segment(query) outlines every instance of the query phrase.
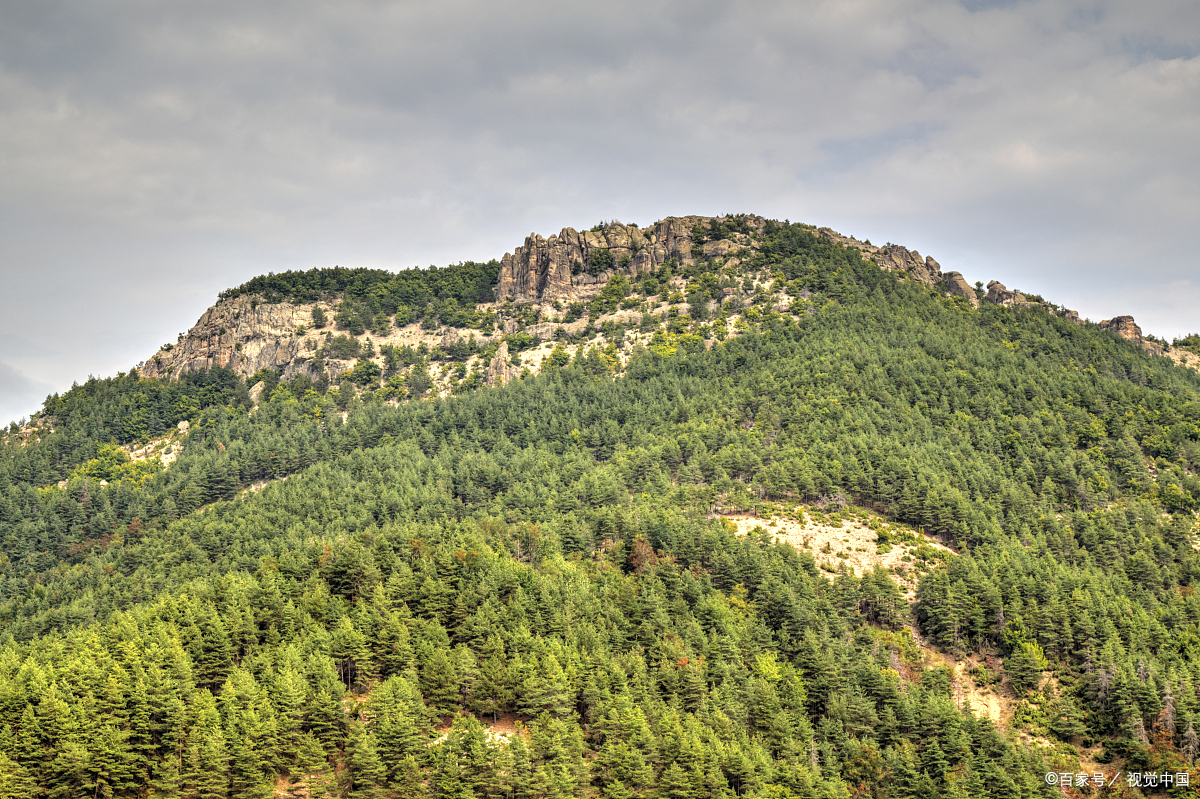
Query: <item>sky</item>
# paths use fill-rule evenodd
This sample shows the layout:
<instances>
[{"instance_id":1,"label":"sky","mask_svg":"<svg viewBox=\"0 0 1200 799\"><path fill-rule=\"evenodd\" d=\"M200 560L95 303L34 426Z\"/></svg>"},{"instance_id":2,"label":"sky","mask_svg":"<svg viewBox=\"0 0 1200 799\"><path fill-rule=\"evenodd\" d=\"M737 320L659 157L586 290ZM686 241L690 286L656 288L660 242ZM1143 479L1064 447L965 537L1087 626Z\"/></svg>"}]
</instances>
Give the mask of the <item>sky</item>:
<instances>
[{"instance_id":1,"label":"sky","mask_svg":"<svg viewBox=\"0 0 1200 799\"><path fill-rule=\"evenodd\" d=\"M397 269L500 257L528 236L615 219L645 225L669 215L747 213L826 226L864 240L904 243L967 277L1039 294L1095 320L1131 313L1146 332L1170 339L1200 330L1200 264L1193 239L1200 226L1200 8L1193 0L909 0L624 2L305 0L6 0L0 14L0 422L30 414L50 392L129 369L190 327L221 290L265 272L338 265Z\"/></svg>"}]
</instances>

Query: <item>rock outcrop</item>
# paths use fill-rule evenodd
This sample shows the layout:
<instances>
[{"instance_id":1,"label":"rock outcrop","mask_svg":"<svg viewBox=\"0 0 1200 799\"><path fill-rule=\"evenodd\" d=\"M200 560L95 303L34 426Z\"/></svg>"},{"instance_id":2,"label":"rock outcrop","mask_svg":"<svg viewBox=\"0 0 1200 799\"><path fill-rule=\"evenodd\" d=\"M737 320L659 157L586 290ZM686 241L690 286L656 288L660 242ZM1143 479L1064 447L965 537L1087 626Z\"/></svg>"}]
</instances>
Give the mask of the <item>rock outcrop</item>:
<instances>
[{"instance_id":1,"label":"rock outcrop","mask_svg":"<svg viewBox=\"0 0 1200 799\"><path fill-rule=\"evenodd\" d=\"M943 284L947 292L952 296L960 297L968 300L974 307L978 307L979 301L976 291L965 279L958 271L951 271L943 274Z\"/></svg>"},{"instance_id":2,"label":"rock outcrop","mask_svg":"<svg viewBox=\"0 0 1200 799\"><path fill-rule=\"evenodd\" d=\"M880 267L890 271L902 272L908 274L920 282L930 285L936 284L941 279L941 272L939 264L931 257L921 258L919 252L911 250L899 245L891 245L880 249L873 259Z\"/></svg>"},{"instance_id":3,"label":"rock outcrop","mask_svg":"<svg viewBox=\"0 0 1200 799\"><path fill-rule=\"evenodd\" d=\"M251 387L248 392L252 403L257 406L260 401L265 388L265 382L260 380Z\"/></svg>"},{"instance_id":4,"label":"rock outcrop","mask_svg":"<svg viewBox=\"0 0 1200 799\"><path fill-rule=\"evenodd\" d=\"M1133 317L1129 315L1121 315L1111 319L1100 321L1099 326L1103 329L1109 331L1140 346L1148 352L1154 355L1162 355L1166 352L1162 346L1144 338L1140 327L1135 322Z\"/></svg>"},{"instance_id":5,"label":"rock outcrop","mask_svg":"<svg viewBox=\"0 0 1200 799\"><path fill-rule=\"evenodd\" d=\"M880 247L841 234L826 227L816 230L817 235L832 243L860 250L865 259L872 261L885 270L900 272L928 285L937 285L943 277L939 263L931 257L922 258L917 250L910 250L900 245L890 244Z\"/></svg>"},{"instance_id":6,"label":"rock outcrop","mask_svg":"<svg viewBox=\"0 0 1200 799\"><path fill-rule=\"evenodd\" d=\"M502 342L493 357L488 366L486 382L487 386L500 386L509 382L517 376L515 367L510 362L510 356L507 342Z\"/></svg>"},{"instance_id":7,"label":"rock outcrop","mask_svg":"<svg viewBox=\"0 0 1200 799\"><path fill-rule=\"evenodd\" d=\"M633 277L641 272L656 269L674 258L682 265L694 263L692 231L695 226L708 224L710 217L686 216L666 218L644 229L615 222L596 230L580 232L569 227L546 239L535 233L526 238L524 244L503 257L496 295L498 300L522 303L578 299L591 293L588 288L604 285L617 272ZM705 257L726 257L743 248L757 248L757 243L743 232L729 238L704 242L701 246ZM591 274L588 268L594 253L605 250L611 258L611 266ZM761 217L749 216L744 218L751 229L761 231L766 221Z\"/></svg>"},{"instance_id":8,"label":"rock outcrop","mask_svg":"<svg viewBox=\"0 0 1200 799\"><path fill-rule=\"evenodd\" d=\"M141 365L138 372L145 377L177 377L184 372L217 366L228 367L243 375L250 375L262 368L273 368L289 377L315 355L308 347L313 345L299 334L300 327L312 325L312 307L287 304L261 304L257 299L242 295L209 308L179 342L168 350L164 348Z\"/></svg>"},{"instance_id":9,"label":"rock outcrop","mask_svg":"<svg viewBox=\"0 0 1200 799\"><path fill-rule=\"evenodd\" d=\"M985 298L988 302L999 305L1011 307L1020 307L1032 304L1022 293L1008 290L1005 285L998 281L992 280L987 285L988 292Z\"/></svg>"},{"instance_id":10,"label":"rock outcrop","mask_svg":"<svg viewBox=\"0 0 1200 799\"><path fill-rule=\"evenodd\" d=\"M1002 283L994 280L987 284L988 292L984 299L990 303L1010 307L1043 307L1051 316L1057 316L1061 314L1063 318L1076 324L1084 324L1077 311L1056 306L1051 303L1040 300L1031 300L1020 292L1007 289Z\"/></svg>"},{"instance_id":11,"label":"rock outcrop","mask_svg":"<svg viewBox=\"0 0 1200 799\"><path fill-rule=\"evenodd\" d=\"M495 325L468 333L484 349L504 336L523 332L544 342L577 338L599 321L588 316L565 323L563 302L585 301L595 296L615 273L632 277L674 261L684 268L699 258L723 259L725 266L736 265L747 253L760 249L767 220L755 215L733 217L671 216L645 228L615 222L582 232L568 227L547 238L534 234L502 259L494 302L479 307ZM190 370L222 366L248 377L264 368L274 369L285 380L304 373L315 379L337 379L358 360L353 348L326 346L327 338L344 333L329 327L313 332L313 308L320 307L328 319L336 316L337 297L324 297L316 304L263 303L261 297L240 295L209 308L177 344L165 346L138 367L143 377L177 377ZM856 250L881 267L979 306L979 294L958 271L943 272L936 260L895 244L878 247L826 228L804 227L827 242ZM464 332L435 326L429 330L415 322L359 335L359 344L378 365L384 366L383 346L446 350L461 342ZM1008 307L1039 306L1081 325L1078 313L1029 298L994 281L989 283L985 301ZM486 366L487 385L502 385L516 378L522 369L513 365L507 344L502 343ZM1163 348L1145 338L1130 316L1103 321L1102 326L1158 355ZM645 311L612 309L603 319L627 326L637 326ZM742 296L734 286L722 287L719 301L731 301ZM686 280L677 274L661 293L683 289ZM255 404L261 399L262 382L249 390ZM804 287L796 296L808 300L811 291ZM538 361L531 359L525 365L536 371ZM698 226L706 235L695 235Z\"/></svg>"}]
</instances>

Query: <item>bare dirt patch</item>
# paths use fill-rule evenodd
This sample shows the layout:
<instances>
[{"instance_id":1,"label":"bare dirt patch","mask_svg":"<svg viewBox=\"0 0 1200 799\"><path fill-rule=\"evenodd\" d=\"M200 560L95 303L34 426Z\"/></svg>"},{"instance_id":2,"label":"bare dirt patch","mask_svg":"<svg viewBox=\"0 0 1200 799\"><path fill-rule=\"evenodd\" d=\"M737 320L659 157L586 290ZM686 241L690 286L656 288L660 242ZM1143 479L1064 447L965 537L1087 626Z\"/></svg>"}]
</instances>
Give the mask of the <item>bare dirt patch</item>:
<instances>
[{"instance_id":1,"label":"bare dirt patch","mask_svg":"<svg viewBox=\"0 0 1200 799\"><path fill-rule=\"evenodd\" d=\"M189 422L181 422L176 429L171 430L167 435L151 440L144 444L134 443L123 445L119 447L130 456L131 461L136 462L159 458L164 468L169 467L177 458L184 446L183 441L190 428Z\"/></svg>"},{"instance_id":2,"label":"bare dirt patch","mask_svg":"<svg viewBox=\"0 0 1200 799\"><path fill-rule=\"evenodd\" d=\"M494 722L490 716L476 717L484 727L489 742L496 744L507 744L513 736L521 734L521 725L515 713L507 713L499 715ZM453 724L453 717L436 725L435 730L438 734L437 738L431 741L429 745L437 745L446 741Z\"/></svg>"},{"instance_id":3,"label":"bare dirt patch","mask_svg":"<svg viewBox=\"0 0 1200 799\"><path fill-rule=\"evenodd\" d=\"M1200 371L1200 355L1173 346L1166 354L1173 361L1177 364L1191 368Z\"/></svg>"},{"instance_id":4,"label":"bare dirt patch","mask_svg":"<svg viewBox=\"0 0 1200 799\"><path fill-rule=\"evenodd\" d=\"M902 525L888 522L877 514L862 510L848 511L827 515L806 506L799 506L762 518L752 515L732 514L723 517L736 526L738 535L745 535L760 527L775 539L812 554L826 576L833 580L842 564L859 577L881 565L890 572L909 602L914 598L917 576L934 561L953 554L952 550L934 538Z\"/></svg>"},{"instance_id":5,"label":"bare dirt patch","mask_svg":"<svg viewBox=\"0 0 1200 799\"><path fill-rule=\"evenodd\" d=\"M970 706L975 715L988 718L995 726L1007 728L1013 716L1013 701L1009 698L1000 696L989 687L981 689L967 671L976 664L969 660L952 662L954 673L954 690L960 707Z\"/></svg>"}]
</instances>

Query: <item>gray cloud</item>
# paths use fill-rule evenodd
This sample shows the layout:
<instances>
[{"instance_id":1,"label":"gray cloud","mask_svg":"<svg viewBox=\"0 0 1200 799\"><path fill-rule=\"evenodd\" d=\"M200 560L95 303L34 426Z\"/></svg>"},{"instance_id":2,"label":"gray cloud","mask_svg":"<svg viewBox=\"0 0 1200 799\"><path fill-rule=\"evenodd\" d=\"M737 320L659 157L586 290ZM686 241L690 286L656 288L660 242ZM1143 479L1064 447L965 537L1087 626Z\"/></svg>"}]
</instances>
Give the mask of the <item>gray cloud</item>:
<instances>
[{"instance_id":1,"label":"gray cloud","mask_svg":"<svg viewBox=\"0 0 1200 799\"><path fill-rule=\"evenodd\" d=\"M7 289L0 299L0 331L40 341L60 354L18 362L24 371L57 385L126 368L192 323L219 290L266 271L339 263L393 268L499 256L532 230L545 233L613 217L647 223L668 214L748 211L829 225L855 235L906 243L975 279L995 278L1066 303L1094 318L1132 312L1147 330L1170 336L1198 330L1197 259L1187 244L1200 212L1200 167L1194 145L1200 119L1200 16L1184 3L1126 4L1097 0L679 3L565 6L541 2L426 4L370 1L338 3L86 4L43 0L8 4L0 16L0 252Z\"/></svg>"},{"instance_id":2,"label":"gray cloud","mask_svg":"<svg viewBox=\"0 0 1200 799\"><path fill-rule=\"evenodd\" d=\"M46 397L51 391L47 384L32 380L15 368L0 360L0 425L6 426L11 422L27 418L39 408Z\"/></svg>"}]
</instances>

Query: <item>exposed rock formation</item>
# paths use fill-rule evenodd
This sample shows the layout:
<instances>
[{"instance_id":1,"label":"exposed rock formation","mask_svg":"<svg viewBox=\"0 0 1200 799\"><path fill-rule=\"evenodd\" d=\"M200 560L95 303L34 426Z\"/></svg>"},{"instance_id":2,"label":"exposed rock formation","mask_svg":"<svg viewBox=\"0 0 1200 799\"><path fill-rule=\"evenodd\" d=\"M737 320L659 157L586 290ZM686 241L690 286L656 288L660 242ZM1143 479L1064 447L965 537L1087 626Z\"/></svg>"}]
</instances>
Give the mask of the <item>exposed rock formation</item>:
<instances>
[{"instance_id":1,"label":"exposed rock formation","mask_svg":"<svg viewBox=\"0 0 1200 799\"><path fill-rule=\"evenodd\" d=\"M265 382L260 380L251 387L248 392L251 400L254 405L258 405L261 399L262 394L265 389Z\"/></svg>"},{"instance_id":2,"label":"exposed rock formation","mask_svg":"<svg viewBox=\"0 0 1200 799\"><path fill-rule=\"evenodd\" d=\"M1144 338L1141 329L1135 322L1133 317L1129 315L1122 315L1107 320L1103 320L1099 324L1102 329L1110 331L1127 340L1134 342L1153 355L1164 355L1164 347Z\"/></svg>"},{"instance_id":3,"label":"exposed rock formation","mask_svg":"<svg viewBox=\"0 0 1200 799\"><path fill-rule=\"evenodd\" d=\"M708 224L710 217L687 216L667 218L645 229L614 222L599 230L580 232L568 227L548 238L532 233L522 245L503 257L496 295L501 302L509 298L519 303L578 299L588 293L588 287L603 285L618 271L630 276L659 267L674 257L681 265L692 263L692 229L698 224ZM744 234L734 234L733 238L706 242L702 245L705 257L727 257L743 247L756 248L756 242ZM613 268L592 275L585 270L594 252L606 249L612 258ZM766 221L761 217L749 216L745 218L751 228L760 232Z\"/></svg>"},{"instance_id":4,"label":"exposed rock formation","mask_svg":"<svg viewBox=\"0 0 1200 799\"><path fill-rule=\"evenodd\" d=\"M1123 338L1139 343L1142 339L1142 332L1132 316L1128 315L1123 315L1106 320L1101 321L1099 324L1101 328L1117 334Z\"/></svg>"},{"instance_id":5,"label":"exposed rock formation","mask_svg":"<svg viewBox=\"0 0 1200 799\"><path fill-rule=\"evenodd\" d=\"M834 244L845 246L845 247L859 249L869 260L873 260L873 256L878 253L880 248L874 246L866 242L860 241L850 236L846 236L835 231L827 227L817 229L816 234L820 237Z\"/></svg>"},{"instance_id":6,"label":"exposed rock formation","mask_svg":"<svg viewBox=\"0 0 1200 799\"><path fill-rule=\"evenodd\" d=\"M958 271L951 271L943 274L943 284L950 295L965 298L974 306L978 308L979 300L975 290Z\"/></svg>"},{"instance_id":7,"label":"exposed rock formation","mask_svg":"<svg viewBox=\"0 0 1200 799\"><path fill-rule=\"evenodd\" d=\"M861 250L865 259L872 261L885 270L904 273L927 285L935 285L943 278L938 262L931 257L922 258L918 252L899 245L889 244L881 248L838 233L828 228L819 228L817 235L832 243Z\"/></svg>"},{"instance_id":8,"label":"exposed rock formation","mask_svg":"<svg viewBox=\"0 0 1200 799\"><path fill-rule=\"evenodd\" d=\"M501 386L511 381L516 375L516 370L510 363L510 356L507 342L502 342L497 350L488 367L486 382L487 386Z\"/></svg>"},{"instance_id":9,"label":"exposed rock formation","mask_svg":"<svg viewBox=\"0 0 1200 799\"><path fill-rule=\"evenodd\" d=\"M1056 307L1050 302L1029 300L1023 293L1008 290L1002 283L993 280L987 284L988 292L984 299L990 303L1011 307L1028 307L1039 306L1046 309L1049 314L1053 316L1061 315L1067 320L1077 324L1084 324L1076 311L1069 309Z\"/></svg>"},{"instance_id":10,"label":"exposed rock formation","mask_svg":"<svg viewBox=\"0 0 1200 799\"><path fill-rule=\"evenodd\" d=\"M312 325L312 307L287 304L262 304L250 296L243 295L210 307L180 341L171 350L161 350L140 366L140 374L145 377L176 377L184 372L216 366L230 367L242 375L250 375L262 368L273 368L290 377L299 364L305 364L315 354L305 348L305 340L296 333L300 327Z\"/></svg>"},{"instance_id":11,"label":"exposed rock formation","mask_svg":"<svg viewBox=\"0 0 1200 799\"><path fill-rule=\"evenodd\" d=\"M988 302L1004 306L1016 307L1032 305L1022 293L1008 290L1004 285L998 281L992 280L987 285L988 291L985 298Z\"/></svg>"},{"instance_id":12,"label":"exposed rock formation","mask_svg":"<svg viewBox=\"0 0 1200 799\"><path fill-rule=\"evenodd\" d=\"M916 250L911 251L899 245L892 245L879 249L874 258L875 262L881 267L887 270L907 273L919 281L932 286L940 280L941 273L939 264L930 257L923 259Z\"/></svg>"},{"instance_id":13,"label":"exposed rock formation","mask_svg":"<svg viewBox=\"0 0 1200 799\"><path fill-rule=\"evenodd\" d=\"M735 265L745 252L759 249L766 220L756 216L741 216L714 240L692 238L695 227L712 228L713 217L670 217L645 228L615 222L585 233L567 228L547 238L533 234L502 260L495 294L497 302L480 307L495 321L495 332L470 332L483 348L505 335L524 332L545 342L578 336L599 321L588 316L569 323L557 322L564 310L559 302L591 299L615 273L633 276L675 260L683 267L700 257L725 259L725 265ZM189 370L223 365L247 377L264 368L274 369L286 380L299 374L334 379L354 366L354 360L338 360L333 353L347 349L325 348L324 371L315 360L327 334L343 335L333 329L304 333L312 324L313 305L268 304L250 295L241 295L209 308L177 344L160 350L138 368L144 377L176 377ZM958 271L942 272L938 261L898 245L875 246L826 228L805 227L824 240L859 251L865 259L979 306L978 294ZM358 336L379 366L384 364L380 346L447 348L457 343L465 333L455 330L425 329L414 323ZM1013 307L1039 305L1081 324L1078 313L1032 300L994 280L988 284L987 302ZM521 369L513 366L507 344L502 344L487 366L487 385L501 385L514 379ZM1145 339L1130 316L1105 321L1101 325L1159 355L1163 348ZM639 323L644 312L626 309L606 314L604 319L628 326ZM588 264L599 250L611 257L611 267L589 275ZM318 304L328 317L335 317L336 298L325 298ZM662 293L684 288L685 278L676 275ZM721 301L740 297L738 288L722 288ZM541 307L510 308L508 300L518 303L538 303ZM259 401L263 383L251 389L252 400ZM523 362L536 372L537 359ZM805 288L797 296L806 300L811 293Z\"/></svg>"}]
</instances>

